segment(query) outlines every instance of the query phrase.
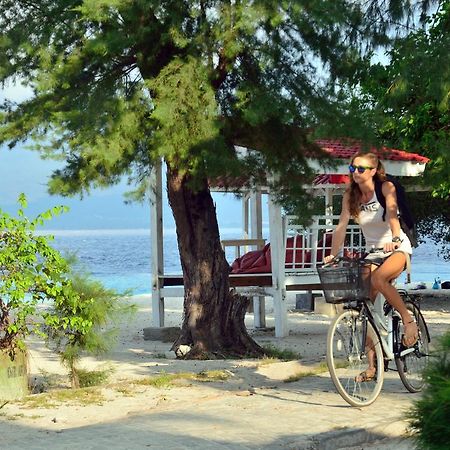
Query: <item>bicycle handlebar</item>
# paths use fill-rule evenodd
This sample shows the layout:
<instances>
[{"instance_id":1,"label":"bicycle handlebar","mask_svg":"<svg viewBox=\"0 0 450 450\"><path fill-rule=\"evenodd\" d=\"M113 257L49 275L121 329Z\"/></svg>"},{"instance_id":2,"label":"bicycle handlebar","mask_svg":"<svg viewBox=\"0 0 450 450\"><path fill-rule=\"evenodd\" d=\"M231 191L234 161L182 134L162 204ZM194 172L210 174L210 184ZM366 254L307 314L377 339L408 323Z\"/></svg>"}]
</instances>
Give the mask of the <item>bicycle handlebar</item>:
<instances>
[{"instance_id":1,"label":"bicycle handlebar","mask_svg":"<svg viewBox=\"0 0 450 450\"><path fill-rule=\"evenodd\" d=\"M327 263L323 264L322 267L327 267L340 262L343 261L350 262L359 261L363 260L363 258L359 259L360 258L352 258L344 256L337 256Z\"/></svg>"},{"instance_id":2,"label":"bicycle handlebar","mask_svg":"<svg viewBox=\"0 0 450 450\"><path fill-rule=\"evenodd\" d=\"M343 256L337 256L327 263L323 264L322 267L327 267L330 265L338 263L342 261L348 261L346 262L355 261L362 261L365 259L363 258L354 258ZM389 252L385 252L383 247L379 247L377 248L373 247L368 253L373 253L380 252L391 253Z\"/></svg>"}]
</instances>

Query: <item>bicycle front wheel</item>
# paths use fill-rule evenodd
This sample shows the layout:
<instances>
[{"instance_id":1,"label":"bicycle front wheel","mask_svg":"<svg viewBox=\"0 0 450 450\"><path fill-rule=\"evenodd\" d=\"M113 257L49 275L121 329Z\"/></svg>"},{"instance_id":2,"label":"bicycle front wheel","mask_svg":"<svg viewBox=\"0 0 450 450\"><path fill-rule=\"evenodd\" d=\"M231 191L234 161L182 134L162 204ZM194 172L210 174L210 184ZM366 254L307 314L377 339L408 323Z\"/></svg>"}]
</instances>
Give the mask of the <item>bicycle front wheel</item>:
<instances>
[{"instance_id":1,"label":"bicycle front wheel","mask_svg":"<svg viewBox=\"0 0 450 450\"><path fill-rule=\"evenodd\" d=\"M418 307L409 301L405 301L405 305L413 317L418 327L418 341L410 350L401 344L401 338L403 334L403 326L400 320L398 324L399 329L397 333L397 337L399 341L399 351L395 359L396 364L400 378L407 390L413 393L420 392L424 385L423 373L428 363L429 357L429 347L428 334L423 317L419 312Z\"/></svg>"},{"instance_id":2,"label":"bicycle front wheel","mask_svg":"<svg viewBox=\"0 0 450 450\"><path fill-rule=\"evenodd\" d=\"M336 389L346 402L353 406L367 406L374 402L378 396L382 388L384 373L384 361L382 348L377 335L371 323L356 310L347 310L335 318L328 331L327 342L327 363L330 374ZM363 381L361 375L369 366L369 358L374 358L376 372L374 377Z\"/></svg>"}]
</instances>

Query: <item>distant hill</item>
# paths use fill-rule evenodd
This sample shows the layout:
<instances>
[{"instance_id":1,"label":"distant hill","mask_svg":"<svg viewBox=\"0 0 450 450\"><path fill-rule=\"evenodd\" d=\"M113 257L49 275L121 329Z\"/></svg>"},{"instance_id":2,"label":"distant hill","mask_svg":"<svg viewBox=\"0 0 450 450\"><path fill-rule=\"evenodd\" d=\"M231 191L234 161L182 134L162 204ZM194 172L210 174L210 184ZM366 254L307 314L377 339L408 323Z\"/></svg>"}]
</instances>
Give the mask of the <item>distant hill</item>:
<instances>
[{"instance_id":1,"label":"distant hill","mask_svg":"<svg viewBox=\"0 0 450 450\"><path fill-rule=\"evenodd\" d=\"M16 200L20 192L26 193L29 204L27 215L33 216L53 206L60 205L69 205L70 211L50 221L45 228L52 229L97 229L148 228L150 224L150 211L149 204L125 204L123 194L129 187L124 183L102 190L98 189L82 199L76 198L65 198L58 196L51 196L47 194L46 184L49 176L61 164L54 161L42 160L37 153L18 148L11 151L2 146L0 150L0 208L12 213L17 210ZM217 207L218 219L221 227L241 227L241 208L240 201L231 194L213 194ZM164 228L173 228L174 224L171 211L165 199L164 208Z\"/></svg>"}]
</instances>

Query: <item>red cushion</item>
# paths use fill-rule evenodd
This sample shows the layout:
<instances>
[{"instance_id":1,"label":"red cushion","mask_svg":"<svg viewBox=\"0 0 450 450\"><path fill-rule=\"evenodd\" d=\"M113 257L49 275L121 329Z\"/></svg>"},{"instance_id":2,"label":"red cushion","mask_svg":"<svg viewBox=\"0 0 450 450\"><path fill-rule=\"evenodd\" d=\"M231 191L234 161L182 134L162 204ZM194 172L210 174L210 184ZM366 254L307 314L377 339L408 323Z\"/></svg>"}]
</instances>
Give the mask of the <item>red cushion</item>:
<instances>
[{"instance_id":1,"label":"red cushion","mask_svg":"<svg viewBox=\"0 0 450 450\"><path fill-rule=\"evenodd\" d=\"M270 242L261 250L251 251L236 259L232 264L232 269L231 273L271 273L271 259ZM287 239L286 246L286 258L285 260L287 268L296 268L311 267L311 250L304 251L303 246L303 235L296 235ZM332 233L328 231L318 243L317 258L317 263L322 263L324 255L329 255L331 251L331 247ZM328 247L323 251L323 246ZM293 257L295 254L295 263Z\"/></svg>"},{"instance_id":2,"label":"red cushion","mask_svg":"<svg viewBox=\"0 0 450 450\"><path fill-rule=\"evenodd\" d=\"M231 273L262 273L267 270L261 270L258 268L264 268L267 263L267 258L266 253L270 248L270 244L266 244L263 249L251 251L238 258L232 263L231 268L232 268ZM270 261L270 252L269 254L269 263ZM269 267L269 271L271 270Z\"/></svg>"},{"instance_id":3,"label":"red cushion","mask_svg":"<svg viewBox=\"0 0 450 450\"><path fill-rule=\"evenodd\" d=\"M296 235L287 239L286 244L286 254L285 263L288 268L297 268L304 267L302 263L306 252L303 249L303 235ZM293 260L295 255L295 261Z\"/></svg>"},{"instance_id":4,"label":"red cushion","mask_svg":"<svg viewBox=\"0 0 450 450\"><path fill-rule=\"evenodd\" d=\"M331 253L331 248L332 236L333 236L332 232L326 232L318 243L317 250L317 264L322 263L324 257L330 255Z\"/></svg>"}]
</instances>

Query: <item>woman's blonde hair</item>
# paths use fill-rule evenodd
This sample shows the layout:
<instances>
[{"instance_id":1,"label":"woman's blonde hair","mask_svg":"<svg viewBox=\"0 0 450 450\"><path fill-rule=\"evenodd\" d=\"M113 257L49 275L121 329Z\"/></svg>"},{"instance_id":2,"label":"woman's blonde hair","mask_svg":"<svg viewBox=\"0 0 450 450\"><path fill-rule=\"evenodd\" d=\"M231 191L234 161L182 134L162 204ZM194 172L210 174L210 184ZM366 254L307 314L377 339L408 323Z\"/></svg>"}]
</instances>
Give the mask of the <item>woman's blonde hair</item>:
<instances>
[{"instance_id":1,"label":"woman's blonde hair","mask_svg":"<svg viewBox=\"0 0 450 450\"><path fill-rule=\"evenodd\" d=\"M359 216L360 206L362 194L358 184L354 181L351 172L350 177L351 182L349 188L346 190L349 194L349 209L351 217L356 218ZM363 157L369 160L372 167L377 169L377 170L374 176L374 181L378 180L378 181L382 182L386 180L386 175L385 170L383 165L376 154L370 153L358 152L351 158L350 164L353 164L354 160L358 157Z\"/></svg>"}]
</instances>

